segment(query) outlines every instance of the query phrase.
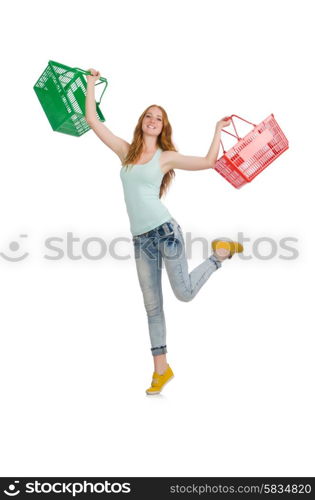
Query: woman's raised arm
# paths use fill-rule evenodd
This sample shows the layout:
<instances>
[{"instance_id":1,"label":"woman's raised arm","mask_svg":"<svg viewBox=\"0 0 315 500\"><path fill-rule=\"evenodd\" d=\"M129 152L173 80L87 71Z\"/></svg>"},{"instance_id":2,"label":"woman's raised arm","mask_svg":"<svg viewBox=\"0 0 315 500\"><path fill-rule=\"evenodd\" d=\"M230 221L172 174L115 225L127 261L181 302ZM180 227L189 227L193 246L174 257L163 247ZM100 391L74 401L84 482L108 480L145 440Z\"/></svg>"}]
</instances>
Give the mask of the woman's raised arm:
<instances>
[{"instance_id":1,"label":"woman's raised arm","mask_svg":"<svg viewBox=\"0 0 315 500\"><path fill-rule=\"evenodd\" d=\"M99 72L91 68L89 70L93 76L87 75L87 92L85 106L85 117L88 124L98 137L113 151L117 154L122 162L129 150L130 144L126 141L115 135L97 118L95 100L95 83L99 78L101 76Z\"/></svg>"},{"instance_id":2,"label":"woman's raised arm","mask_svg":"<svg viewBox=\"0 0 315 500\"><path fill-rule=\"evenodd\" d=\"M209 151L205 157L201 157L181 155L180 153L172 151L168 151L164 153L165 162L164 166L165 168L165 164L169 170L177 168L177 169L190 170L202 170L212 168L214 168L218 155L219 151L221 132L222 128L228 126L231 122L230 117L225 117L217 122L214 135Z\"/></svg>"}]
</instances>

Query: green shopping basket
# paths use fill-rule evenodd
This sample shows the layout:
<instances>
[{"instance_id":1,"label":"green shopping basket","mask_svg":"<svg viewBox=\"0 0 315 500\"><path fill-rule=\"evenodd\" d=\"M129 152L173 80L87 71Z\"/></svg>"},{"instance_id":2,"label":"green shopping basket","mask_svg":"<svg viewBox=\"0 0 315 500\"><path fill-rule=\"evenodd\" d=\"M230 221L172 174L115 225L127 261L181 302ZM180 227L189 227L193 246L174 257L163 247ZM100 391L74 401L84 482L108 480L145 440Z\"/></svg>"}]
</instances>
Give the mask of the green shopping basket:
<instances>
[{"instance_id":1,"label":"green shopping basket","mask_svg":"<svg viewBox=\"0 0 315 500\"><path fill-rule=\"evenodd\" d=\"M46 68L35 84L33 88L50 123L53 130L63 133L75 136L80 136L89 130L90 128L85 118L85 101L87 85L84 75L92 74L79 68L73 68L50 60ZM96 85L105 83L99 102L96 102L96 112L98 119L102 122L106 121L99 107L103 95L108 85L106 78L100 77L100 81Z\"/></svg>"}]
</instances>

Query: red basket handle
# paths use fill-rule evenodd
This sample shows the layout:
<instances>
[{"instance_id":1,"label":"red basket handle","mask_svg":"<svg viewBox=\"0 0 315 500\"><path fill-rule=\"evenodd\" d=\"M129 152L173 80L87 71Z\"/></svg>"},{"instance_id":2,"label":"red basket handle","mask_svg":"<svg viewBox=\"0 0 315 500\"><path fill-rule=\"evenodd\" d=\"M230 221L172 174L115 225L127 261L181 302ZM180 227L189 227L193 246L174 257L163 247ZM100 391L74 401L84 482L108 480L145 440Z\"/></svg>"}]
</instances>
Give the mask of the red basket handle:
<instances>
[{"instance_id":1,"label":"red basket handle","mask_svg":"<svg viewBox=\"0 0 315 500\"><path fill-rule=\"evenodd\" d=\"M236 135L233 134L223 129L221 130L228 134L234 137L239 140L241 140L241 138L238 134L232 117L236 117L256 127L256 125L255 124L244 119L237 115L233 114L229 117L227 118L231 119ZM220 141L222 148L224 154L226 152L223 145L221 138Z\"/></svg>"}]
</instances>

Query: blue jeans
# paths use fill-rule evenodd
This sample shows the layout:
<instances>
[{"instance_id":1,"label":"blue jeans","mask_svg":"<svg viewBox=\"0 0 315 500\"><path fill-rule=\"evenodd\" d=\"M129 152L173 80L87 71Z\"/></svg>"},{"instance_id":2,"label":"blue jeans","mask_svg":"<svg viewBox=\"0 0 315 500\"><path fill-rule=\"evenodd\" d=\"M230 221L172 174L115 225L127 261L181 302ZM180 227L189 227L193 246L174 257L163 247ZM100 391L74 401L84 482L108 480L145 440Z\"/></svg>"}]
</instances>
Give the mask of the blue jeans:
<instances>
[{"instance_id":1,"label":"blue jeans","mask_svg":"<svg viewBox=\"0 0 315 500\"><path fill-rule=\"evenodd\" d=\"M175 295L179 300L187 302L193 299L215 270L221 267L221 263L214 255L210 256L189 273L182 230L176 220L172 217L169 221L141 235L133 236L134 251L137 272L147 315L152 355L159 355L167 352L166 339L166 326L163 308L163 300L161 282L162 258L164 263L172 289Z\"/></svg>"}]
</instances>

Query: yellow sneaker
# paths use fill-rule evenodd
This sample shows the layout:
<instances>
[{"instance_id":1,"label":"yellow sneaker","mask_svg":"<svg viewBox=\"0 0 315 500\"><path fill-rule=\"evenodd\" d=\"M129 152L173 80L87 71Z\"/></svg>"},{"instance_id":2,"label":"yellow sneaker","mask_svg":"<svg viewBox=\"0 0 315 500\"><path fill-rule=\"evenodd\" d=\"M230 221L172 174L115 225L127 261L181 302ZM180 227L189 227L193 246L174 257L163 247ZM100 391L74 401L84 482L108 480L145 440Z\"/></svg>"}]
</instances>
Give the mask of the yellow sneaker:
<instances>
[{"instance_id":1,"label":"yellow sneaker","mask_svg":"<svg viewBox=\"0 0 315 500\"><path fill-rule=\"evenodd\" d=\"M218 240L213 240L211 245L214 252L218 249L223 248L230 251L229 260L234 254L235 253L240 253L244 251L243 245L237 242L223 239L216 239Z\"/></svg>"},{"instance_id":2,"label":"yellow sneaker","mask_svg":"<svg viewBox=\"0 0 315 500\"><path fill-rule=\"evenodd\" d=\"M169 365L166 366L168 366L165 372L161 375L160 375L154 371L153 373L151 387L146 390L147 395L152 395L159 394L163 388L174 376L174 374L172 370Z\"/></svg>"}]
</instances>

